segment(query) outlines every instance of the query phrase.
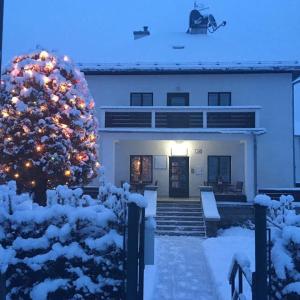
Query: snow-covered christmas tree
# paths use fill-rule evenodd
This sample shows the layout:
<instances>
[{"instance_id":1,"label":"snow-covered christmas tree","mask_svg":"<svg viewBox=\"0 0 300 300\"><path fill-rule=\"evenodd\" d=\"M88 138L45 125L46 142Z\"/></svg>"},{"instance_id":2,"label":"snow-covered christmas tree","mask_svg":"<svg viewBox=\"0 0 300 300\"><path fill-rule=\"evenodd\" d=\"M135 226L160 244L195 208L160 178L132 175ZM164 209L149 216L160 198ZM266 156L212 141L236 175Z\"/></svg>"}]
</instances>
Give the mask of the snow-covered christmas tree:
<instances>
[{"instance_id":1,"label":"snow-covered christmas tree","mask_svg":"<svg viewBox=\"0 0 300 300\"><path fill-rule=\"evenodd\" d=\"M94 102L88 91L87 84L82 73L78 70L67 56L59 57L44 50L16 57L6 69L2 75L0 101L0 177L2 182L6 182L12 179L17 181L18 191L34 191L35 197L41 203L45 203L46 197L45 192L47 188L52 188L60 184L67 184L71 186L85 184L95 177L98 166L96 154L97 124L94 114Z\"/></svg>"}]
</instances>

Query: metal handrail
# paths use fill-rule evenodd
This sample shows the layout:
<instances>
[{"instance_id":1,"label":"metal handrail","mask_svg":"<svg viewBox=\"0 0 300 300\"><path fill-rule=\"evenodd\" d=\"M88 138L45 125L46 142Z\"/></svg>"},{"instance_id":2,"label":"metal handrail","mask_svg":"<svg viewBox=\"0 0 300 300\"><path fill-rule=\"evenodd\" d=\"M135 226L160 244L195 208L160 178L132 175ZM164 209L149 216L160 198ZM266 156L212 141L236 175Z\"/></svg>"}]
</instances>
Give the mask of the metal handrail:
<instances>
[{"instance_id":1,"label":"metal handrail","mask_svg":"<svg viewBox=\"0 0 300 300\"><path fill-rule=\"evenodd\" d=\"M245 299L240 297L243 295L244 286L243 288L243 278L245 278L251 289L252 291L252 277L249 277L249 272L252 276L252 274L250 270L245 270L238 261L237 259L234 259L233 262L229 276L229 283L231 286L231 292L232 300L234 300ZM235 279L238 274L238 287L236 287L235 280Z\"/></svg>"}]
</instances>

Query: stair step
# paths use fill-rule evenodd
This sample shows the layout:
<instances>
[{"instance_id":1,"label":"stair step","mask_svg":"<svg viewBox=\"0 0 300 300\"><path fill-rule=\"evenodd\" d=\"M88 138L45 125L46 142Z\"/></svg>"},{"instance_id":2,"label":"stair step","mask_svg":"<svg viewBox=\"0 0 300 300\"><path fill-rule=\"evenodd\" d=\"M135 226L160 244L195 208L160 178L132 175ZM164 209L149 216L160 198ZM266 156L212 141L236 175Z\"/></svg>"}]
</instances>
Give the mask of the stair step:
<instances>
[{"instance_id":1,"label":"stair step","mask_svg":"<svg viewBox=\"0 0 300 300\"><path fill-rule=\"evenodd\" d=\"M191 207L200 206L200 203L191 203L187 204L179 203L161 203L157 202L157 206L168 206L166 207L173 206L178 206Z\"/></svg>"},{"instance_id":2,"label":"stair step","mask_svg":"<svg viewBox=\"0 0 300 300\"><path fill-rule=\"evenodd\" d=\"M205 220L204 220L202 207L200 201L193 201L189 202L179 201L159 201L157 204L157 213L156 220L157 224L156 233L158 235L181 236L198 236L204 238L206 237L206 231Z\"/></svg>"},{"instance_id":3,"label":"stair step","mask_svg":"<svg viewBox=\"0 0 300 300\"><path fill-rule=\"evenodd\" d=\"M188 225L182 226L167 225L163 225L161 226L157 226L157 230L172 231L196 231L205 232L205 227L203 226L186 226Z\"/></svg>"},{"instance_id":4,"label":"stair step","mask_svg":"<svg viewBox=\"0 0 300 300\"><path fill-rule=\"evenodd\" d=\"M205 225L204 221L198 221L200 220L194 221L189 221L173 220L156 220L156 223L159 227L159 225L168 224L185 225L189 225L204 226Z\"/></svg>"},{"instance_id":5,"label":"stair step","mask_svg":"<svg viewBox=\"0 0 300 300\"><path fill-rule=\"evenodd\" d=\"M203 216L198 215L196 216L177 216L164 215L160 216L157 216L156 219L157 222L164 221L190 221L190 222L194 221L198 222L199 221L204 222L204 220Z\"/></svg>"},{"instance_id":6,"label":"stair step","mask_svg":"<svg viewBox=\"0 0 300 300\"><path fill-rule=\"evenodd\" d=\"M206 234L204 232L190 231L178 232L180 231L169 231L159 230L155 232L157 233L155 234L159 235L174 236L198 236L204 238L206 238Z\"/></svg>"},{"instance_id":7,"label":"stair step","mask_svg":"<svg viewBox=\"0 0 300 300\"><path fill-rule=\"evenodd\" d=\"M157 207L157 211L166 212L171 211L169 212L178 211L197 212L202 213L203 211L200 207L194 208L177 207L168 207L160 208L162 207Z\"/></svg>"},{"instance_id":8,"label":"stair step","mask_svg":"<svg viewBox=\"0 0 300 300\"><path fill-rule=\"evenodd\" d=\"M204 211L199 207L200 208L193 208L177 207L171 207L161 208L157 207L157 211L164 212L172 212L176 211L181 212L179 211L188 212L198 212L200 213Z\"/></svg>"},{"instance_id":9,"label":"stair step","mask_svg":"<svg viewBox=\"0 0 300 300\"><path fill-rule=\"evenodd\" d=\"M166 205L172 204L187 205L200 205L200 201L157 201L158 206L160 204L168 204Z\"/></svg>"},{"instance_id":10,"label":"stair step","mask_svg":"<svg viewBox=\"0 0 300 300\"><path fill-rule=\"evenodd\" d=\"M196 216L201 216L204 215L200 212L186 212L188 211L182 212L177 211L173 212L165 212L157 211L157 216L179 216L186 217L191 216L189 217Z\"/></svg>"}]
</instances>

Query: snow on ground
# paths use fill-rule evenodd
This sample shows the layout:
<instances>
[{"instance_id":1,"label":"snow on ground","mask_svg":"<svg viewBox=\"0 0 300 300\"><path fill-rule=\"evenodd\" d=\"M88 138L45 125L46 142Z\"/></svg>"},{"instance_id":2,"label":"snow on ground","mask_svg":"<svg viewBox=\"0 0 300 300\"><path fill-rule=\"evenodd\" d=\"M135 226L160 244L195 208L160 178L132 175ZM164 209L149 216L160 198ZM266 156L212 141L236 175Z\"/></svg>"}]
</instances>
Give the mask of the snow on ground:
<instances>
[{"instance_id":1,"label":"snow on ground","mask_svg":"<svg viewBox=\"0 0 300 300\"><path fill-rule=\"evenodd\" d=\"M155 292L152 298L147 297L147 300L216 300L218 299L215 293L215 289L212 283L202 248L203 239L195 237L173 237L165 236L156 238L156 267Z\"/></svg>"},{"instance_id":2,"label":"snow on ground","mask_svg":"<svg viewBox=\"0 0 300 300\"><path fill-rule=\"evenodd\" d=\"M155 266L146 266L145 277L145 300L231 300L230 293L230 286L228 282L228 276L233 256L239 252L250 259L252 272L254 268L254 231L238 227L234 227L219 232L219 236L215 238L209 238L205 240L197 237L180 237L160 236L156 237L155 244ZM246 284L245 284L246 295L251 296Z\"/></svg>"},{"instance_id":3,"label":"snow on ground","mask_svg":"<svg viewBox=\"0 0 300 300\"><path fill-rule=\"evenodd\" d=\"M214 288L217 293L220 300L230 300L230 286L228 282L228 276L232 260L235 253L240 253L245 255L251 261L251 269L253 272L255 264L254 256L254 231L238 227L234 227L223 231L222 231L218 237L205 240L202 244L204 255L209 267L209 269L212 274Z\"/></svg>"}]
</instances>

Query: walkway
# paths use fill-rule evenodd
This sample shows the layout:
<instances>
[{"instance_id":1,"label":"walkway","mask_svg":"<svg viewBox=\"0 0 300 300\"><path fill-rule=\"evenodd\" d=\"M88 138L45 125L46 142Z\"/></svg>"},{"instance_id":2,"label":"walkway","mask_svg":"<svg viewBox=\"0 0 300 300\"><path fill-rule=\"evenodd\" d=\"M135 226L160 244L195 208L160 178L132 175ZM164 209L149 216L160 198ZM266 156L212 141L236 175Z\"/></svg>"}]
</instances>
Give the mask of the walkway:
<instances>
[{"instance_id":1,"label":"walkway","mask_svg":"<svg viewBox=\"0 0 300 300\"><path fill-rule=\"evenodd\" d=\"M197 237L158 236L156 239L156 263L157 269L155 291L155 295L154 300L217 300L211 281L211 277L206 264L202 250L202 239Z\"/></svg>"}]
</instances>

